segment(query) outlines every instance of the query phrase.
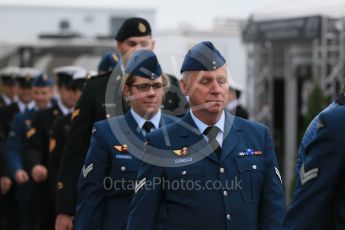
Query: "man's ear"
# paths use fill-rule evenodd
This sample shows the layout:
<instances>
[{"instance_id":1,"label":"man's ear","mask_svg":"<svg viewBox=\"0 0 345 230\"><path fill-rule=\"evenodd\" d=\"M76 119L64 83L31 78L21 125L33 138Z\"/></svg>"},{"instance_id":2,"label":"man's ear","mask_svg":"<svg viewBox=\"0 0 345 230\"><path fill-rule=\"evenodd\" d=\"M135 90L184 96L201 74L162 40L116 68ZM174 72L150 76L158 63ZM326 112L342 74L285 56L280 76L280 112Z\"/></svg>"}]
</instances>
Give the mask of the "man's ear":
<instances>
[{"instance_id":1,"label":"man's ear","mask_svg":"<svg viewBox=\"0 0 345 230\"><path fill-rule=\"evenodd\" d=\"M128 98L131 94L130 89L126 84L123 89L123 95L126 101L127 101L127 96Z\"/></svg>"},{"instance_id":2,"label":"man's ear","mask_svg":"<svg viewBox=\"0 0 345 230\"><path fill-rule=\"evenodd\" d=\"M151 50L154 50L155 46L156 42L155 44L155 40L152 39L151 44Z\"/></svg>"},{"instance_id":3,"label":"man's ear","mask_svg":"<svg viewBox=\"0 0 345 230\"><path fill-rule=\"evenodd\" d=\"M186 81L188 79L181 78L179 82L180 83L180 87L182 92L185 96L188 96L189 91L189 87Z\"/></svg>"}]
</instances>

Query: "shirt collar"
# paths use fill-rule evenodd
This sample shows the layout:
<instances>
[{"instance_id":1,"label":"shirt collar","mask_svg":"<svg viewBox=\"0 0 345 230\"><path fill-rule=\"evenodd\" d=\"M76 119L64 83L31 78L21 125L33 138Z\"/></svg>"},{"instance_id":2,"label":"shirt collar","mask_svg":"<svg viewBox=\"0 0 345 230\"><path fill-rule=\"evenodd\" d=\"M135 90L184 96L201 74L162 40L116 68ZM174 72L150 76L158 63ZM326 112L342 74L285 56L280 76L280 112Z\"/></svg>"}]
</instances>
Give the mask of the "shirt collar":
<instances>
[{"instance_id":1,"label":"shirt collar","mask_svg":"<svg viewBox=\"0 0 345 230\"><path fill-rule=\"evenodd\" d=\"M149 120L147 120L142 117L131 108L130 111L133 117L137 123L139 128L142 129L143 126L146 121L148 121L152 122L156 130L157 128L158 130L161 117L161 110L160 110Z\"/></svg>"},{"instance_id":2,"label":"shirt collar","mask_svg":"<svg viewBox=\"0 0 345 230\"><path fill-rule=\"evenodd\" d=\"M192 118L200 132L203 133L208 126L199 119L194 115L191 109L190 108L190 113ZM214 126L218 127L221 131L223 133L224 133L225 119L225 114L223 110L221 117L217 122L217 123L212 126Z\"/></svg>"},{"instance_id":3,"label":"shirt collar","mask_svg":"<svg viewBox=\"0 0 345 230\"><path fill-rule=\"evenodd\" d=\"M51 101L50 101L47 106L48 107L43 108L46 109L48 109L52 107L52 105L53 105ZM37 105L35 105L34 110L34 111L38 111L43 109L39 109Z\"/></svg>"},{"instance_id":4,"label":"shirt collar","mask_svg":"<svg viewBox=\"0 0 345 230\"><path fill-rule=\"evenodd\" d=\"M32 101L27 104L26 104L20 100L19 101L19 98L17 102L18 106L20 112L24 112L26 108L29 110L33 109L35 106L36 105L34 101Z\"/></svg>"},{"instance_id":5,"label":"shirt collar","mask_svg":"<svg viewBox=\"0 0 345 230\"><path fill-rule=\"evenodd\" d=\"M2 97L4 101L6 106L18 101L18 97L16 96L15 95L14 100L12 100L7 96L4 94L3 93Z\"/></svg>"},{"instance_id":6,"label":"shirt collar","mask_svg":"<svg viewBox=\"0 0 345 230\"><path fill-rule=\"evenodd\" d=\"M61 111L64 115L66 115L72 112L73 110L73 108L70 109L63 105L63 104L60 99L60 97L57 101L58 106Z\"/></svg>"}]
</instances>

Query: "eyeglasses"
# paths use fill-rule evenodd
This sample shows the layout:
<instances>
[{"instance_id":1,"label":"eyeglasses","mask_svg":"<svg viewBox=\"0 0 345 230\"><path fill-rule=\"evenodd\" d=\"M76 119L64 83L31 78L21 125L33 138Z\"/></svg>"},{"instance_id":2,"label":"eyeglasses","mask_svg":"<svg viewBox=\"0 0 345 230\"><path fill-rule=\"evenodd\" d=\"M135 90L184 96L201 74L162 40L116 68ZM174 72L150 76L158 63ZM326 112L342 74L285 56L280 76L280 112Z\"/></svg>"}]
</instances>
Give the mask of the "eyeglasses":
<instances>
[{"instance_id":1,"label":"eyeglasses","mask_svg":"<svg viewBox=\"0 0 345 230\"><path fill-rule=\"evenodd\" d=\"M142 84L133 84L129 86L134 87L136 87L139 91L143 92L147 92L150 91L151 87L152 87L154 91L156 91L161 90L164 86L165 85L161 83L147 84L149 83L144 83Z\"/></svg>"}]
</instances>

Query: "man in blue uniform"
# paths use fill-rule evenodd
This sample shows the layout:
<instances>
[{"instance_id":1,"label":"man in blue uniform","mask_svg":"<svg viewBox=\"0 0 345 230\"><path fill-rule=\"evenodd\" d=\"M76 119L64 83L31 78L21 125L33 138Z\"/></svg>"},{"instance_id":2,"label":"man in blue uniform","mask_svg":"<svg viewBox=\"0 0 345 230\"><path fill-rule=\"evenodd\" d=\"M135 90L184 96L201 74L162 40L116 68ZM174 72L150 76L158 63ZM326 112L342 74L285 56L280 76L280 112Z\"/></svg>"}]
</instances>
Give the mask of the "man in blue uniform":
<instances>
[{"instance_id":1,"label":"man in blue uniform","mask_svg":"<svg viewBox=\"0 0 345 230\"><path fill-rule=\"evenodd\" d=\"M281 224L284 214L284 195L276 158L268 129L262 125L236 117L225 111L229 85L228 81L227 66L224 58L211 42L202 42L192 47L186 55L181 69L182 77L180 82L182 91L188 96L191 107L190 111L179 121L154 132L148 136L148 144L142 159L147 162L141 164L138 173L138 180L131 205L127 230L153 230L157 223L157 215L161 204L166 205L167 215L163 224L166 229L187 229L204 230L215 229L219 230L232 229L278 229Z\"/></svg>"},{"instance_id":2,"label":"man in blue uniform","mask_svg":"<svg viewBox=\"0 0 345 230\"><path fill-rule=\"evenodd\" d=\"M119 56L121 56L114 51L106 51L108 52L104 53L101 59L101 60L98 65L97 70L97 71L99 75L107 73L110 71L112 71L115 67L119 60Z\"/></svg>"},{"instance_id":3,"label":"man in blue uniform","mask_svg":"<svg viewBox=\"0 0 345 230\"><path fill-rule=\"evenodd\" d=\"M120 85L123 79L124 62L123 59L129 54L139 49L154 49L155 43L151 31L151 27L148 21L142 18L128 18L121 26L116 36L116 47L121 55L121 59L113 72L109 72L89 80L76 108L79 113L73 119L66 143L60 171L57 201L57 209L56 230L68 230L72 229L72 218L74 214L76 199L76 187L79 176L88 148L93 125L96 122L108 118L112 116L125 114L126 110L123 105L121 89ZM184 109L187 102L178 85L178 81L176 77L170 75L171 86L165 94L165 98L162 104L162 110L167 113L180 115L184 113ZM110 102L106 100L111 97Z\"/></svg>"},{"instance_id":4,"label":"man in blue uniform","mask_svg":"<svg viewBox=\"0 0 345 230\"><path fill-rule=\"evenodd\" d=\"M345 124L344 120L345 114L345 96L344 93L335 100L336 105L319 115L315 137L305 148L305 158L301 168L297 183L298 185L295 190L294 197L284 221L282 229L296 229L301 230L318 229L345 229L345 185L344 181L345 163L344 145L345 141ZM328 224L335 224L332 228Z\"/></svg>"},{"instance_id":5,"label":"man in blue uniform","mask_svg":"<svg viewBox=\"0 0 345 230\"><path fill-rule=\"evenodd\" d=\"M312 120L307 129L301 141L300 145L295 169L296 169L296 176L299 177L299 175L300 171L305 159L305 152L306 148L312 141L317 135L318 131L319 118L322 113L336 106L336 102L331 102L333 103L329 104L327 108L326 108L322 111ZM298 186L298 183L295 185Z\"/></svg>"},{"instance_id":6,"label":"man in blue uniform","mask_svg":"<svg viewBox=\"0 0 345 230\"><path fill-rule=\"evenodd\" d=\"M22 157L24 149L24 142L26 133L31 127L32 119L35 112L49 107L55 102L51 101L53 94L53 85L51 80L49 80L48 76L44 74L41 74L34 78L32 85L32 89L33 99L35 103L35 107L27 112L16 114L12 121L8 137L6 143L6 150L5 152L8 165L12 176L17 184L16 196L19 206L19 221L21 230L30 229L36 229L37 220L35 214L35 210L32 204L32 183L29 179L29 173L24 170Z\"/></svg>"},{"instance_id":7,"label":"man in blue uniform","mask_svg":"<svg viewBox=\"0 0 345 230\"><path fill-rule=\"evenodd\" d=\"M134 151L143 151L145 135L154 130L169 123L173 122L173 118L167 115L162 114L160 109L163 99L165 89L169 87L168 77L162 75L162 70L155 54L149 50L141 50L135 52L129 60L126 70L126 80L123 93L131 107L130 111L126 115L105 120L96 123L94 129L85 163L80 176L78 188L78 198L75 225L75 229L80 229L84 230L89 229L125 229L127 221L129 205L134 190L139 160L131 154Z\"/></svg>"}]
</instances>

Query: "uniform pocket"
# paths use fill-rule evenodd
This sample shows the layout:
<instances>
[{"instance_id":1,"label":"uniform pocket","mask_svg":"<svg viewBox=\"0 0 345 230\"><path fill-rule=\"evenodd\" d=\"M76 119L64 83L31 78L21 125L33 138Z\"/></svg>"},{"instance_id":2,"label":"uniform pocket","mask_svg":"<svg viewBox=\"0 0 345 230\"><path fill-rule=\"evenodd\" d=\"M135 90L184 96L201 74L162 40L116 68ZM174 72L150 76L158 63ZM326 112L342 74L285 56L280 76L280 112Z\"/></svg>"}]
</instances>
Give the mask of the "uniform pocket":
<instances>
[{"instance_id":1,"label":"uniform pocket","mask_svg":"<svg viewBox=\"0 0 345 230\"><path fill-rule=\"evenodd\" d=\"M240 179L241 183L242 191L241 191L243 199L248 202L258 202L260 197L264 180L264 175L265 171L263 159L261 157L247 156L249 157L237 158L236 162L240 175Z\"/></svg>"},{"instance_id":2,"label":"uniform pocket","mask_svg":"<svg viewBox=\"0 0 345 230\"><path fill-rule=\"evenodd\" d=\"M136 178L137 178L138 167L139 165L139 160L133 157L130 159L125 159L113 157L109 175L110 175L112 186L116 192L117 193L130 193L134 192ZM131 154L126 154L129 155Z\"/></svg>"},{"instance_id":3,"label":"uniform pocket","mask_svg":"<svg viewBox=\"0 0 345 230\"><path fill-rule=\"evenodd\" d=\"M206 204L206 200L205 193L203 190L205 183L205 170L202 164L198 164L181 167L175 168L171 168L167 169L164 181L163 182L163 188L165 192L165 196L168 201L189 207L193 207L202 206Z\"/></svg>"}]
</instances>

